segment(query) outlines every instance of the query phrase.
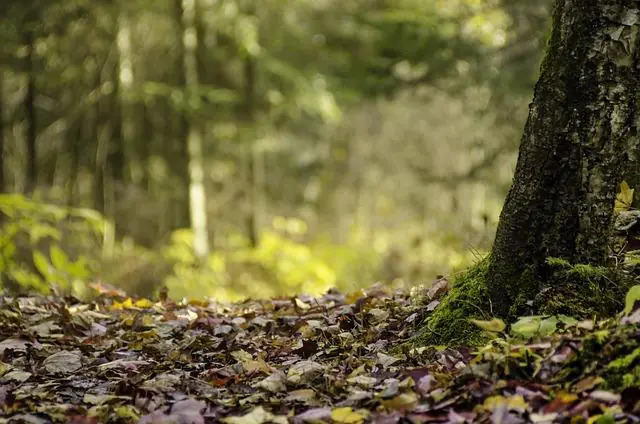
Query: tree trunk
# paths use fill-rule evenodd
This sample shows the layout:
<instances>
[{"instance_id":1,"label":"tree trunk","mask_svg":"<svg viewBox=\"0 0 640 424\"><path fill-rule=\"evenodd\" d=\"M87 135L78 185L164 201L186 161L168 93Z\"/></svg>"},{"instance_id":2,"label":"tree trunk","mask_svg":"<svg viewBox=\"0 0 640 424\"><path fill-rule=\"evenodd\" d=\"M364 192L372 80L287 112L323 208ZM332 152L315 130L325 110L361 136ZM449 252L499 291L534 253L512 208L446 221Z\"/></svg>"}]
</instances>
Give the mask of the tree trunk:
<instances>
[{"instance_id":1,"label":"tree trunk","mask_svg":"<svg viewBox=\"0 0 640 424\"><path fill-rule=\"evenodd\" d=\"M199 83L197 57L198 41L196 25L197 0L182 0L183 44L184 52L183 56L185 79L185 89L189 113L187 137L186 141L189 160L189 198L191 225L194 238L194 253L198 259L202 259L206 257L209 251L207 216L207 205L204 181L203 134L198 122L194 116L200 107L198 88Z\"/></svg>"},{"instance_id":2,"label":"tree trunk","mask_svg":"<svg viewBox=\"0 0 640 424\"><path fill-rule=\"evenodd\" d=\"M137 141L138 149L136 156L139 160L140 184L144 189L151 193L150 164L150 159L153 153L153 143L154 131L152 118L154 111L151 107L147 107L144 102L139 102L136 106L138 116L141 122L139 126L139 136Z\"/></svg>"},{"instance_id":3,"label":"tree trunk","mask_svg":"<svg viewBox=\"0 0 640 424\"><path fill-rule=\"evenodd\" d=\"M33 29L29 28L24 34L24 42L27 49L27 53L25 59L25 73L27 81L26 93L24 101L25 117L25 126L26 150L27 154L25 176L25 193L32 193L36 187L37 181L37 177L36 116L36 110L35 101L36 91L35 80L36 76L34 67L35 57L35 35ZM32 25L29 21L28 25Z\"/></svg>"},{"instance_id":4,"label":"tree trunk","mask_svg":"<svg viewBox=\"0 0 640 424\"><path fill-rule=\"evenodd\" d=\"M244 60L243 68L244 80L244 115L249 136L249 146L247 170L248 178L250 204L247 219L247 227L250 243L253 248L257 247L259 243L261 199L262 197L262 162L261 153L257 145L256 135L256 112L255 108L256 84L257 75L255 59L250 52L245 52L246 56Z\"/></svg>"},{"instance_id":5,"label":"tree trunk","mask_svg":"<svg viewBox=\"0 0 640 424\"><path fill-rule=\"evenodd\" d=\"M540 294L554 288L546 284L552 274L546 262L548 257L562 258L573 264L607 265L609 253L609 241L615 195L626 169L637 169L640 140L638 136L640 82L640 1L618 0L557 0L553 18L553 30L523 135L514 180L501 215L487 277L487 283L494 313L501 316L512 316L525 311L528 305L540 310Z\"/></svg>"},{"instance_id":6,"label":"tree trunk","mask_svg":"<svg viewBox=\"0 0 640 424\"><path fill-rule=\"evenodd\" d=\"M136 121L138 109L135 104L133 91L135 82L134 77L131 24L126 4L121 10L118 19L117 39L118 55L118 91L120 124L118 135L120 139L127 170L126 178L135 185L139 185L143 178L143 165L137 154L137 143L144 143L145 141L136 139Z\"/></svg>"},{"instance_id":7,"label":"tree trunk","mask_svg":"<svg viewBox=\"0 0 640 424\"><path fill-rule=\"evenodd\" d=\"M66 147L69 157L69 169L67 185L67 206L72 207L77 206L76 195L76 191L80 165L80 144L83 138L83 120L84 116L82 114L76 120L68 124L69 128L66 134Z\"/></svg>"},{"instance_id":8,"label":"tree trunk","mask_svg":"<svg viewBox=\"0 0 640 424\"><path fill-rule=\"evenodd\" d=\"M4 164L5 152L5 127L4 104L4 73L0 68L0 193L4 193L8 191L6 185Z\"/></svg>"},{"instance_id":9,"label":"tree trunk","mask_svg":"<svg viewBox=\"0 0 640 424\"><path fill-rule=\"evenodd\" d=\"M168 162L172 165L172 170L176 174L179 185L171 200L173 217L172 228L188 228L190 224L189 189L189 157L187 147L188 126L187 117L183 106L177 107L173 101L167 99L164 122L167 126L165 133L167 137L164 146L163 154L174 159ZM176 69L175 82L178 87L186 87L186 80L184 66L184 45L182 41L184 33L184 26L182 18L182 0L174 0L174 4L176 31L177 36L175 41L177 48L181 53L179 60L175 65ZM180 142L175 143L176 139Z\"/></svg>"},{"instance_id":10,"label":"tree trunk","mask_svg":"<svg viewBox=\"0 0 640 424\"><path fill-rule=\"evenodd\" d=\"M105 111L104 119L105 127L109 135L107 141L107 169L117 191L122 192L128 176L126 171L128 158L125 152L126 146L124 125L123 120L127 119L126 112L122 107L122 94L120 68L121 57L117 55L113 67L109 66L109 72L108 76L113 84L114 89L111 94L106 100L108 107Z\"/></svg>"}]
</instances>

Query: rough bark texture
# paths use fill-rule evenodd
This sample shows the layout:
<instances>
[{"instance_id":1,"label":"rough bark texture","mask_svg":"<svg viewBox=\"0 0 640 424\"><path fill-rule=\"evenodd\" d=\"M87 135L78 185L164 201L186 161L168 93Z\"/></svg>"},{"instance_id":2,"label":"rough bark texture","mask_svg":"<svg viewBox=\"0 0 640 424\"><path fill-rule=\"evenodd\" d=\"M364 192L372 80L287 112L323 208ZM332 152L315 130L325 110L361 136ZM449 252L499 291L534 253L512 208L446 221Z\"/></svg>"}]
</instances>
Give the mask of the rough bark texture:
<instances>
[{"instance_id":1,"label":"rough bark texture","mask_svg":"<svg viewBox=\"0 0 640 424\"><path fill-rule=\"evenodd\" d=\"M522 140L514 180L501 215L487 278L487 283L494 313L504 316L520 313L529 300L536 302L538 293L545 291L550 271L545 262L547 257L563 258L572 263L605 265L609 254L608 241L616 190L628 169L637 169L640 149L638 103L640 99L640 0L557 0L553 18L553 30Z\"/></svg>"}]
</instances>

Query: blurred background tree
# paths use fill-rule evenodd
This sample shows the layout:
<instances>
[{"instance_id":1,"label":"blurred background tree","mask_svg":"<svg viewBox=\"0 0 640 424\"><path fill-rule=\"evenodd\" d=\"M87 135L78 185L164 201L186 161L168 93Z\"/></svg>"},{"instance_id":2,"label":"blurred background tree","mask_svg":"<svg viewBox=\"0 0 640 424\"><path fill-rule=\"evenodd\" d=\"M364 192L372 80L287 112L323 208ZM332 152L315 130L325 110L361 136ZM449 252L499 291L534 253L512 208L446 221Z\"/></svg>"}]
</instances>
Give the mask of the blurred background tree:
<instances>
[{"instance_id":1,"label":"blurred background tree","mask_svg":"<svg viewBox=\"0 0 640 424\"><path fill-rule=\"evenodd\" d=\"M349 290L374 282L420 284L463 267L490 246L502 201L511 179L517 147L547 33L551 0L532 2L525 0L149 0L94 2L88 0L4 1L0 5L0 189L5 193L22 193L37 204L97 211L104 217L100 239L77 254L90 259L92 275L146 296L165 283L176 296L209 295L225 298L322 291L334 285ZM6 270L29 267L46 280L31 256L35 250L59 254L60 249L26 242L18 236L4 241L29 257L6 251L2 284L8 288L18 277ZM16 224L10 215L28 203L16 203L16 196L3 196L3 225ZM63 236L53 240L66 253L73 251ZM63 230L70 224L62 218L49 224Z\"/></svg>"}]
</instances>

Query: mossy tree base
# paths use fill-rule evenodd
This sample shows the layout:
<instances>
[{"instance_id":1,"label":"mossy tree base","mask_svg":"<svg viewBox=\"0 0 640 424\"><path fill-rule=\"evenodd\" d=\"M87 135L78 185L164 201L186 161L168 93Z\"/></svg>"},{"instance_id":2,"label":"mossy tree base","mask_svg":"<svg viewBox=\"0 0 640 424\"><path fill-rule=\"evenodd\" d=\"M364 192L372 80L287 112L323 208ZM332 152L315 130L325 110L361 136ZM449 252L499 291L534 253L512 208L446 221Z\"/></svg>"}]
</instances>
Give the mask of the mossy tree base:
<instances>
[{"instance_id":1,"label":"mossy tree base","mask_svg":"<svg viewBox=\"0 0 640 424\"><path fill-rule=\"evenodd\" d=\"M522 314L535 315L566 315L579 319L603 318L613 316L622 310L625 294L634 281L633 276L624 273L619 269L578 264L572 265L565 261L557 260L548 260L552 272L547 280L543 282L535 280L532 273L526 272L521 276L523 285L530 287L545 287L541 290L526 291L517 299L506 318L507 322L514 321ZM418 334L411 339L411 345L418 346L439 345L472 347L481 345L488 340L488 335L470 321L471 319L488 320L495 316L487 284L487 277L491 263L491 256L487 256L453 281L451 291L422 325Z\"/></svg>"},{"instance_id":2,"label":"mossy tree base","mask_svg":"<svg viewBox=\"0 0 640 424\"><path fill-rule=\"evenodd\" d=\"M503 318L528 312L529 306L526 301L534 299L536 312L545 311L544 304L554 302L553 296L559 296L563 302L574 297L589 304L589 296L602 297L606 284L595 291L592 283L582 286L569 278L556 280L555 269L546 262L549 256L565 259L572 264L587 264L597 267L610 267L610 239L613 221L614 205L617 189L622 181L638 181L640 139L638 135L640 94L640 47L639 41L640 22L627 20L626 16L637 16L640 11L640 3L626 0L557 0L553 17L553 28L521 142L514 179L499 220L487 282L495 313ZM587 309L601 310L597 305L588 305ZM558 282L567 282L567 287L561 287Z\"/></svg>"},{"instance_id":3,"label":"mossy tree base","mask_svg":"<svg viewBox=\"0 0 640 424\"><path fill-rule=\"evenodd\" d=\"M486 257L454 280L449 294L443 299L441 303L422 325L418 335L412 338L410 343L415 346L441 345L454 346L470 346L479 345L486 341L486 337L475 325L470 322L470 318L488 319L492 314L491 305L486 284L486 277L490 257Z\"/></svg>"}]
</instances>

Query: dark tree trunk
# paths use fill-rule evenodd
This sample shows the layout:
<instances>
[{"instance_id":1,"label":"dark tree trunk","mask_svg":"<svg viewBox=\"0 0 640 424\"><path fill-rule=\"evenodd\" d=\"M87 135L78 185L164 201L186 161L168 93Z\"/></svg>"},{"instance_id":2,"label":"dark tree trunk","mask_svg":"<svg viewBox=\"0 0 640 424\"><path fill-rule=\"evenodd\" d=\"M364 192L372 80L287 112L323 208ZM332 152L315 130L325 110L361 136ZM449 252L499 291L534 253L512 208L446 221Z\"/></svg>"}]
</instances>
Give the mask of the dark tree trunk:
<instances>
[{"instance_id":1,"label":"dark tree trunk","mask_svg":"<svg viewBox=\"0 0 640 424\"><path fill-rule=\"evenodd\" d=\"M249 142L248 162L247 167L250 204L249 212L247 218L247 228L249 236L249 240L252 247L257 247L259 243L259 200L261 187L259 181L259 171L257 168L259 162L257 156L260 153L256 151L255 140L255 101L256 79L256 66L254 58L247 53L244 63L244 112L248 130L251 138Z\"/></svg>"},{"instance_id":2,"label":"dark tree trunk","mask_svg":"<svg viewBox=\"0 0 640 424\"><path fill-rule=\"evenodd\" d=\"M142 101L136 105L137 113L141 120L140 137L137 141L138 147L137 157L140 162L141 179L140 183L145 190L149 191L151 182L149 161L152 155L153 135L154 130L153 126L152 117L153 112L151 108L146 106Z\"/></svg>"},{"instance_id":3,"label":"dark tree trunk","mask_svg":"<svg viewBox=\"0 0 640 424\"><path fill-rule=\"evenodd\" d=\"M71 123L66 135L66 148L69 155L69 169L67 185L67 206L72 207L77 206L76 197L76 190L80 164L80 143L82 142L83 132L83 120L84 116L81 114L78 119Z\"/></svg>"},{"instance_id":4,"label":"dark tree trunk","mask_svg":"<svg viewBox=\"0 0 640 424\"><path fill-rule=\"evenodd\" d=\"M112 73L112 81L115 88L111 97L110 109L105 117L109 121L111 137L108 141L108 152L107 161L110 172L110 176L119 189L124 185L126 171L125 142L123 136L123 111L121 107L119 95L120 91L120 81L118 71L119 66L117 60Z\"/></svg>"},{"instance_id":5,"label":"dark tree trunk","mask_svg":"<svg viewBox=\"0 0 640 424\"><path fill-rule=\"evenodd\" d=\"M1 69L0 71L0 193L3 193L7 191L4 169L5 145L5 129L4 106L4 75Z\"/></svg>"},{"instance_id":6,"label":"dark tree trunk","mask_svg":"<svg viewBox=\"0 0 640 424\"><path fill-rule=\"evenodd\" d=\"M551 274L545 260L549 257L563 258L572 263L607 265L615 194L626 170L637 169L640 140L638 136L640 81L640 0L557 0L553 18L553 30L523 135L513 184L501 215L491 259L487 282L494 312L501 316L511 316L523 312L528 302L538 306L539 294L549 289L545 284Z\"/></svg>"},{"instance_id":7,"label":"dark tree trunk","mask_svg":"<svg viewBox=\"0 0 640 424\"><path fill-rule=\"evenodd\" d=\"M176 143L174 139L166 145L170 146L170 156L175 159L171 162L175 164L175 171L180 182L178 193L179 198L174 203L174 228L188 228L190 224L189 207L189 171L188 166L189 160L189 156L186 144L181 140L186 140L188 135L188 123L186 114L182 105L178 108L170 103L169 108L170 117L167 118L167 122L171 122L175 126L176 130L174 134L179 142ZM182 42L182 37L184 33L184 26L182 20L182 0L174 0L174 9L176 20L176 33L178 36L175 42L181 52L178 62L175 65L178 86L183 87L186 85L186 78L182 60L184 56Z\"/></svg>"},{"instance_id":8,"label":"dark tree trunk","mask_svg":"<svg viewBox=\"0 0 640 424\"><path fill-rule=\"evenodd\" d=\"M93 204L93 208L102 213L105 211L105 204L104 199L106 150L103 145L100 135L100 121L103 99L97 99L95 103L85 112L85 123L86 139L89 140L92 150L93 160L91 164L93 168L92 173L93 179L92 184ZM102 85L101 72L101 67L98 67L94 76L91 87L94 90L98 91Z\"/></svg>"},{"instance_id":9,"label":"dark tree trunk","mask_svg":"<svg viewBox=\"0 0 640 424\"><path fill-rule=\"evenodd\" d=\"M25 58L25 73L27 80L26 94L24 98L26 150L27 154L25 176L25 193L31 193L35 189L37 182L37 172L36 121L36 110L35 101L36 91L34 61L35 63L35 34L30 27L24 34L24 42L27 48L27 54Z\"/></svg>"}]
</instances>

